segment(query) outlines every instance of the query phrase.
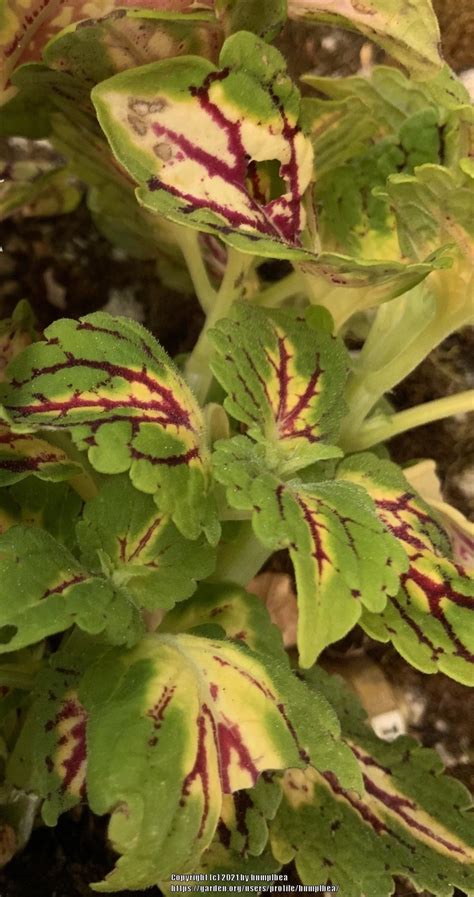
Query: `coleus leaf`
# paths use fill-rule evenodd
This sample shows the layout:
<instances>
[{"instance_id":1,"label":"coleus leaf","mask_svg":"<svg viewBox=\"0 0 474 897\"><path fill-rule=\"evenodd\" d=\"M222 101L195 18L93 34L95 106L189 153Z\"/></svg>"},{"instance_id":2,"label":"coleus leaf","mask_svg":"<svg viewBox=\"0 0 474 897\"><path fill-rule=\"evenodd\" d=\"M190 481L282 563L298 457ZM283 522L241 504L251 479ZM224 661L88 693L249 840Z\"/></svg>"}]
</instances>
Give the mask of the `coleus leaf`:
<instances>
[{"instance_id":1,"label":"coleus leaf","mask_svg":"<svg viewBox=\"0 0 474 897\"><path fill-rule=\"evenodd\" d=\"M434 751L424 749L412 739L403 737L392 743L383 742L374 736L353 693L348 691L337 677L329 677L319 669L309 673L309 681L325 694L338 712L344 739L358 760L366 791L362 796L341 788L333 775L309 770L288 770L283 777L283 798L274 821L270 822L270 836L273 853L280 862L287 863L294 859L299 877L304 884L336 882L346 897L389 897L394 887L393 876L400 875L412 882L416 891L423 890L440 897L451 897L454 885L469 894L474 886L474 841L469 810L471 802L468 792L457 780L441 775L442 763Z\"/></svg>"},{"instance_id":2,"label":"coleus leaf","mask_svg":"<svg viewBox=\"0 0 474 897\"><path fill-rule=\"evenodd\" d=\"M224 241L242 251L285 258L305 258L299 239L305 223L302 198L312 176L312 150L310 142L298 126L299 92L287 75L284 58L278 51L248 32L240 32L227 39L221 51L218 69L204 59L192 56L168 60L120 74L94 87L92 96L99 120L119 161L140 184L137 193L139 201L148 208L178 223L220 236ZM266 166L276 170L279 187L273 196L270 177L267 195L261 195L260 170Z\"/></svg>"},{"instance_id":3,"label":"coleus leaf","mask_svg":"<svg viewBox=\"0 0 474 897\"><path fill-rule=\"evenodd\" d=\"M165 616L159 628L160 633L177 633L196 630L204 626L219 626L229 638L241 641L254 651L278 657L281 663L285 663L287 659L279 629L271 623L267 609L261 600L237 585L226 583L203 583L198 588L192 598L179 604Z\"/></svg>"},{"instance_id":4,"label":"coleus leaf","mask_svg":"<svg viewBox=\"0 0 474 897\"><path fill-rule=\"evenodd\" d=\"M443 62L440 52L440 35L438 23L430 0L421 0L412 6L405 6L398 0L369 0L348 3L343 0L288 0L288 14L290 18L303 19L309 22L322 22L358 31L378 44L407 68L414 79L421 80L432 76L441 69Z\"/></svg>"},{"instance_id":5,"label":"coleus leaf","mask_svg":"<svg viewBox=\"0 0 474 897\"><path fill-rule=\"evenodd\" d=\"M94 889L107 892L119 889L145 887L169 878L176 870L191 871L215 834L222 808L223 796L254 785L261 773L268 769L306 765L310 760L324 769L338 767L336 772L350 788L360 786L349 751L338 752L336 719L328 704L316 695L308 725L308 690L289 670L234 643L183 635L147 635L133 651L107 650L91 661L90 651L66 648L53 658L58 673L66 665L74 684L85 726L86 795L91 810L100 815L111 812L109 839L121 857L112 873ZM51 754L51 733L58 725L57 701L63 705L71 690L71 679L64 678L63 690L53 689L54 698L47 717L32 711L11 761L9 779L45 796L43 815L50 825L70 799L59 762ZM31 743L35 748L37 767L23 772L22 758L26 750L31 757ZM56 780L45 782L44 757ZM43 682L38 687L45 693Z\"/></svg>"},{"instance_id":6,"label":"coleus leaf","mask_svg":"<svg viewBox=\"0 0 474 897\"><path fill-rule=\"evenodd\" d=\"M0 424L0 487L12 484L32 475L44 480L55 482L68 479L82 472L82 467L77 463L72 461L63 450L43 439L24 433L14 433L10 427Z\"/></svg>"},{"instance_id":7,"label":"coleus leaf","mask_svg":"<svg viewBox=\"0 0 474 897\"><path fill-rule=\"evenodd\" d=\"M25 300L21 300L14 309L11 318L7 318L0 321L0 382L5 381L5 370L10 362L26 348L36 338L34 314L30 304Z\"/></svg>"},{"instance_id":8,"label":"coleus leaf","mask_svg":"<svg viewBox=\"0 0 474 897\"><path fill-rule=\"evenodd\" d=\"M82 199L82 191L79 185L75 183L67 167L62 167L37 175L32 181L17 179L15 175L10 181L8 177L1 186L0 193L0 221L21 210L23 217L43 217L55 215L66 214L74 210Z\"/></svg>"},{"instance_id":9,"label":"coleus leaf","mask_svg":"<svg viewBox=\"0 0 474 897\"><path fill-rule=\"evenodd\" d=\"M99 18L85 19L63 30L48 43L43 52L43 60L51 67L68 72L92 85L123 71L163 59L186 55L195 55L217 61L223 32L211 14L205 12L183 13L151 9L125 9L120 7ZM140 7L140 3L133 3L133 7Z\"/></svg>"},{"instance_id":10,"label":"coleus leaf","mask_svg":"<svg viewBox=\"0 0 474 897\"><path fill-rule=\"evenodd\" d=\"M82 509L83 503L77 492L70 487L67 482L55 483L34 478L24 480L9 487L5 487L0 490L0 533L4 533L13 526L20 524L27 526L36 526L44 529L74 553L77 547L76 526Z\"/></svg>"},{"instance_id":11,"label":"coleus leaf","mask_svg":"<svg viewBox=\"0 0 474 897\"><path fill-rule=\"evenodd\" d=\"M86 504L82 519L77 529L83 563L94 572L106 570L117 587L124 588L137 604L149 610L172 607L176 601L190 597L196 586L196 579L206 578L213 570L215 553L203 536L193 541L186 540L170 520L158 510L153 498L135 489L126 475L110 477L102 486L98 495Z\"/></svg>"},{"instance_id":12,"label":"coleus leaf","mask_svg":"<svg viewBox=\"0 0 474 897\"><path fill-rule=\"evenodd\" d=\"M280 867L268 848L268 821L274 818L282 797L282 790L279 782L269 773L263 773L253 788L235 792L231 795L223 795L221 813L214 838L209 847L202 855L197 872L203 874L222 871L271 874ZM262 890L269 885L262 882ZM196 881L196 889L199 893L199 885Z\"/></svg>"},{"instance_id":13,"label":"coleus leaf","mask_svg":"<svg viewBox=\"0 0 474 897\"><path fill-rule=\"evenodd\" d=\"M214 469L216 478L227 487L227 498L232 507L253 511L253 528L262 543L272 549L288 548L295 569L298 604L297 640L300 663L303 667L310 667L324 647L345 635L359 619L364 606L375 612L383 610L388 596L397 593L400 573L406 566L406 558L395 538L385 531L377 518L373 504L366 491L349 483L333 482L302 483L297 481L285 483L268 470L262 447L251 443L247 437L238 437L215 444Z\"/></svg>"},{"instance_id":14,"label":"coleus leaf","mask_svg":"<svg viewBox=\"0 0 474 897\"><path fill-rule=\"evenodd\" d=\"M387 530L394 534L408 557L408 569L402 573L399 592L388 600L386 609L379 615L364 612L360 623L374 638L384 641L392 641L397 650L415 667L429 674L439 670L459 681L470 684L474 681L474 580L460 567L450 560L450 548L445 534L429 507L416 493L397 466L386 460L380 460L369 454L349 458L341 464L337 475L343 479L363 486L372 498L379 518Z\"/></svg>"},{"instance_id":15,"label":"coleus leaf","mask_svg":"<svg viewBox=\"0 0 474 897\"><path fill-rule=\"evenodd\" d=\"M303 316L281 311L269 312L243 303L235 307L232 319L221 320L209 335L218 355L210 362L213 372L228 394L223 406L231 415L248 426L249 435L265 444L267 451L275 456L274 464L281 471L297 470L317 460L338 456L340 450L329 443L337 437L338 423L344 411L343 393L347 364L343 345L323 330L314 330L306 322Z\"/></svg>"},{"instance_id":16,"label":"coleus leaf","mask_svg":"<svg viewBox=\"0 0 474 897\"><path fill-rule=\"evenodd\" d=\"M428 164L418 167L414 174L395 174L390 177L383 192L387 197L396 215L401 248L406 255L418 259L441 242L455 244L461 256L471 262L474 255L474 225L472 211L474 199L474 172L470 172L468 160L465 165L461 164L454 172L440 165Z\"/></svg>"},{"instance_id":17,"label":"coleus leaf","mask_svg":"<svg viewBox=\"0 0 474 897\"><path fill-rule=\"evenodd\" d=\"M178 528L190 538L195 538L203 526L212 540L218 536L211 501L207 494L209 482L209 455L206 443L202 414L193 395L165 352L145 329L133 321L99 312L76 321L60 319L45 330L46 341L28 347L9 369L10 383L2 389L3 402L15 430L69 430L76 445L86 451L93 467L101 473L120 473L128 470L135 488L154 495L160 511L171 515Z\"/></svg>"},{"instance_id":18,"label":"coleus leaf","mask_svg":"<svg viewBox=\"0 0 474 897\"><path fill-rule=\"evenodd\" d=\"M14 526L0 536L0 653L12 651L37 642L47 636L66 630L75 623L83 630L93 634L104 632L111 643L133 643L144 629L138 611L125 593L116 589L111 581L93 574L77 561L68 549L44 530L33 526Z\"/></svg>"},{"instance_id":19,"label":"coleus leaf","mask_svg":"<svg viewBox=\"0 0 474 897\"><path fill-rule=\"evenodd\" d=\"M223 23L227 34L239 31L248 31L253 32L268 41L273 40L278 34L286 21L287 13L287 0L215 0L215 8L217 16Z\"/></svg>"}]
</instances>

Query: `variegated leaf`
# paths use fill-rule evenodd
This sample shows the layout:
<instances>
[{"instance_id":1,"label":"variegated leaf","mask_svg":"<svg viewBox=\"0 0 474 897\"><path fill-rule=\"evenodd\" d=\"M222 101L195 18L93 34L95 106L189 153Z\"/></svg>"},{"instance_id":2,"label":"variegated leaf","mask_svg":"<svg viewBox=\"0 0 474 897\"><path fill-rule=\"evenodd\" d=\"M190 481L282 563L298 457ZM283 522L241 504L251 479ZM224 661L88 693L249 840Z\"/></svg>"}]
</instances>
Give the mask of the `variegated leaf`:
<instances>
[{"instance_id":1,"label":"variegated leaf","mask_svg":"<svg viewBox=\"0 0 474 897\"><path fill-rule=\"evenodd\" d=\"M263 773L253 788L236 792L231 795L223 795L221 813L214 838L209 847L202 855L197 872L205 875L213 872L228 871L232 873L262 873L268 875L280 868L268 848L268 821L274 818L282 797L282 791L279 781L275 781L271 774ZM245 889L241 879L236 881L236 886ZM262 881L262 891L268 886L269 882ZM199 885L196 881L196 889L199 893Z\"/></svg>"},{"instance_id":2,"label":"variegated leaf","mask_svg":"<svg viewBox=\"0 0 474 897\"><path fill-rule=\"evenodd\" d=\"M340 449L329 443L336 438L340 418L344 412L343 392L347 362L343 345L323 330L316 331L307 324L303 316L280 311L267 312L244 303L236 307L232 319L221 320L209 335L218 354L211 362L212 370L228 395L224 405L229 414L247 425L251 436L265 444L279 470L287 472L304 467L315 461L340 455Z\"/></svg>"},{"instance_id":3,"label":"variegated leaf","mask_svg":"<svg viewBox=\"0 0 474 897\"><path fill-rule=\"evenodd\" d=\"M224 631L227 637L241 641L255 651L278 657L281 663L287 662L287 656L284 650L281 635L277 627L272 624L263 602L254 595L235 585L226 583L205 583L200 585L191 599L177 606L167 614L160 626L159 632L176 633L197 630L198 627L217 625Z\"/></svg>"},{"instance_id":4,"label":"variegated leaf","mask_svg":"<svg viewBox=\"0 0 474 897\"><path fill-rule=\"evenodd\" d=\"M105 569L116 586L126 591L138 605L149 610L172 607L174 603L190 596L196 588L196 580L206 578L213 570L215 553L203 536L191 541L184 538L167 516L159 512L153 498L135 489L126 474L106 480L97 496L86 504L82 521L78 526L78 538L84 564L91 570L98 573Z\"/></svg>"},{"instance_id":5,"label":"variegated leaf","mask_svg":"<svg viewBox=\"0 0 474 897\"><path fill-rule=\"evenodd\" d=\"M378 43L391 55L404 65L415 79L422 80L434 75L442 68L443 62L440 52L440 35L438 23L430 0L417 0L413 2L404 3L399 0L288 0L288 13L290 18L303 19L309 22L322 22L358 31Z\"/></svg>"},{"instance_id":6,"label":"variegated leaf","mask_svg":"<svg viewBox=\"0 0 474 897\"><path fill-rule=\"evenodd\" d=\"M125 9L121 3L118 8L99 19L93 18L82 21L61 32L50 41L43 52L43 60L50 66L69 73L92 85L123 71L160 60L185 55L201 56L216 62L222 40L222 31L211 14L190 12L183 14L149 8L143 11L137 8ZM144 4L134 3L134 8Z\"/></svg>"},{"instance_id":7,"label":"variegated leaf","mask_svg":"<svg viewBox=\"0 0 474 897\"><path fill-rule=\"evenodd\" d=\"M6 425L0 424L0 487L12 484L32 475L44 480L56 482L68 479L82 471L80 465L72 461L63 450L49 443L45 440L25 433L21 434L15 433Z\"/></svg>"},{"instance_id":8,"label":"variegated leaf","mask_svg":"<svg viewBox=\"0 0 474 897\"><path fill-rule=\"evenodd\" d=\"M0 382L5 381L5 370L10 362L26 348L36 338L34 314L31 307L27 301L22 300L16 306L11 317L0 322Z\"/></svg>"},{"instance_id":9,"label":"variegated leaf","mask_svg":"<svg viewBox=\"0 0 474 897\"><path fill-rule=\"evenodd\" d=\"M120 856L115 869L94 889L106 892L147 887L176 873L195 870L203 851L210 846L221 816L223 796L253 786L265 770L307 765L310 760L320 768L333 770L350 787L360 783L350 751L338 747L336 718L326 701L317 695L308 714L309 691L288 669L232 643L183 634L146 636L133 651L108 650L93 663L87 650L74 654L67 648L53 662L58 673L66 662L69 676L80 673L75 692L80 703L81 720L86 720L86 796L93 813L111 813L109 839ZM44 815L51 824L60 808L56 796L63 786L60 764L52 757L55 785L49 782L49 798L42 778L22 774L21 756L34 745L38 757L52 756L43 714L33 710L26 725L28 740L21 738L10 767L10 780L38 789L46 799ZM58 699L64 704L70 694L70 679L64 676L64 692L53 691L55 707Z\"/></svg>"},{"instance_id":10,"label":"variegated leaf","mask_svg":"<svg viewBox=\"0 0 474 897\"><path fill-rule=\"evenodd\" d=\"M320 774L314 770L288 770L283 777L283 799L274 822L270 823L270 839L274 855L282 864L294 860L299 877L304 884L336 882L345 897L389 897L394 887L393 877L399 875L409 880L417 891L424 890L440 897L451 897L454 885L469 895L474 887L474 842L470 812L471 800L467 791L457 780L441 775L442 765L437 753L423 748L411 739L403 737L390 744L377 739L371 731L353 693L348 691L335 676L327 677L320 669L311 672L309 681L326 694L340 716L343 736L358 761L366 792L361 796L342 788L331 773Z\"/></svg>"},{"instance_id":11,"label":"variegated leaf","mask_svg":"<svg viewBox=\"0 0 474 897\"><path fill-rule=\"evenodd\" d=\"M255 534L270 549L288 548L295 570L297 587L298 615L297 639L300 663L304 667L310 667L324 647L345 635L359 619L364 607L374 612L383 611L388 597L397 593L400 573L407 567L404 552L392 535L386 532L377 518L374 506L366 491L349 483L333 482L302 483L297 481L284 483L268 471L261 446L253 446L245 436L218 443L215 455L215 477L226 486L229 503L238 509L252 509Z\"/></svg>"},{"instance_id":12,"label":"variegated leaf","mask_svg":"<svg viewBox=\"0 0 474 897\"><path fill-rule=\"evenodd\" d=\"M406 553L409 569L401 575L401 587L397 595L392 595L385 610L379 615L364 612L361 623L373 637L383 641L391 640L397 649L411 664L427 673L433 673L438 669L461 682L472 684L474 680L474 579L450 560L451 550L445 533L430 509L409 484L398 467L390 462L381 460L372 455L366 454L343 462L338 473L343 479L363 486L373 499L379 519L387 530L395 536Z\"/></svg>"},{"instance_id":13,"label":"variegated leaf","mask_svg":"<svg viewBox=\"0 0 474 897\"><path fill-rule=\"evenodd\" d=\"M146 207L178 223L220 236L227 243L246 252L299 259L307 256L300 246L300 235L306 223L302 198L312 176L312 145L298 126L299 92L287 75L284 59L278 51L248 32L240 32L226 41L221 52L218 69L202 58L184 57L149 65L116 76L96 86L92 93L99 120L118 159L139 183L138 198Z\"/></svg>"},{"instance_id":14,"label":"variegated leaf","mask_svg":"<svg viewBox=\"0 0 474 897\"><path fill-rule=\"evenodd\" d=\"M111 581L93 574L77 561L68 549L43 529L33 526L18 525L10 528L0 536L0 654L33 644L50 635L63 631L76 624L83 630L94 634L103 632L113 644L133 644L143 629L139 613L127 594L114 587Z\"/></svg>"},{"instance_id":15,"label":"variegated leaf","mask_svg":"<svg viewBox=\"0 0 474 897\"><path fill-rule=\"evenodd\" d=\"M154 496L160 511L171 515L178 528L190 538L197 537L201 528L206 528L211 538L216 538L217 532L212 506L207 496L209 481L209 459L201 412L193 395L165 352L141 325L123 318L114 318L104 313L96 313L76 321L60 319L44 331L47 341L30 346L9 368L10 382L2 391L3 402L15 430L45 430L70 431L77 447L87 451L91 464L102 473L119 473L128 471L135 487Z\"/></svg>"}]
</instances>

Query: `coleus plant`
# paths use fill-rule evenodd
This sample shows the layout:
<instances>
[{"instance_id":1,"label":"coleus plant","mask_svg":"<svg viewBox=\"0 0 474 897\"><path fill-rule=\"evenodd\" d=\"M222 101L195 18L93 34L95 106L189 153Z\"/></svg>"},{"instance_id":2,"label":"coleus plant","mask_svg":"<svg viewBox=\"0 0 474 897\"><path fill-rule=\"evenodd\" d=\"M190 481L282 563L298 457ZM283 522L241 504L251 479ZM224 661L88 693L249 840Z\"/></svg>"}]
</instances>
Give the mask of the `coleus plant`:
<instances>
[{"instance_id":1,"label":"coleus plant","mask_svg":"<svg viewBox=\"0 0 474 897\"><path fill-rule=\"evenodd\" d=\"M438 758L406 738L387 745L373 736L352 694L322 669L325 649L359 625L373 638L388 643L423 673L442 672L469 687L474 679L474 584L455 561L439 518L390 459L385 443L396 432L473 408L473 393L460 393L394 415L386 394L443 338L467 322L472 312L473 219L472 111L467 94L439 56L437 24L428 1L410 10L396 0L368 0L362 4L309 0L189 3L5 3L1 7L0 36L5 64L3 134L49 139L58 154L57 169L27 174L8 171L0 201L2 215L67 213L82 191L100 230L129 253L156 260L163 281L195 290L206 320L192 353L174 360L137 322L99 312L76 320L61 319L39 334L25 302L1 328L0 529L0 700L5 766L2 819L16 828L21 848L38 802L47 825L81 802L109 818L109 839L119 859L97 890L111 892L157 884L166 893L179 873L198 891L210 873L252 873L273 876L293 860L302 884L338 885L346 895L390 895L397 874L441 897L458 888L474 894L474 847L466 791L441 773ZM378 67L366 78L306 78L303 98L274 44L287 17L349 26L381 43L406 69ZM298 599L297 651L290 656L263 603L244 588L277 549L289 550ZM286 261L289 272L269 285L262 262L271 259ZM355 334L363 348L354 358L344 339Z\"/></svg>"}]
</instances>

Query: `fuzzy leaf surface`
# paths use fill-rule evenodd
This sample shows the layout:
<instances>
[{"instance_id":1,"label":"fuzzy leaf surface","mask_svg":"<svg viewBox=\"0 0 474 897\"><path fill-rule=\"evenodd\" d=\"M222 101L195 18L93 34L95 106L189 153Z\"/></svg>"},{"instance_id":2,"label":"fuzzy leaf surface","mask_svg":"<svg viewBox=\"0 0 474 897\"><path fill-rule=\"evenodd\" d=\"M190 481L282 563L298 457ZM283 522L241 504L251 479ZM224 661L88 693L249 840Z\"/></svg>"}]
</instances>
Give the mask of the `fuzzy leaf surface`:
<instances>
[{"instance_id":1,"label":"fuzzy leaf surface","mask_svg":"<svg viewBox=\"0 0 474 897\"><path fill-rule=\"evenodd\" d=\"M126 594L115 588L110 581L92 574L76 560L69 550L46 531L34 526L19 525L8 529L0 538L0 654L33 644L50 635L63 631L76 624L85 631L95 634L105 631L108 639L117 644L134 643L143 628L138 612Z\"/></svg>"},{"instance_id":2,"label":"fuzzy leaf surface","mask_svg":"<svg viewBox=\"0 0 474 897\"><path fill-rule=\"evenodd\" d=\"M0 424L0 486L10 485L32 475L36 476L40 479L55 482L67 479L82 471L80 465L72 461L63 450L34 435L14 433L9 426Z\"/></svg>"},{"instance_id":3,"label":"fuzzy leaf surface","mask_svg":"<svg viewBox=\"0 0 474 897\"><path fill-rule=\"evenodd\" d=\"M396 465L367 454L342 462L337 476L364 487L374 501L378 517L388 532L394 535L405 552L408 560L408 569L402 573L399 593L391 596L385 609L379 614L364 612L361 623L374 638L384 641L392 641L397 650L415 667L427 673L439 671L469 685L474 681L474 579L450 559L450 547L445 533L427 505L415 492Z\"/></svg>"},{"instance_id":4,"label":"fuzzy leaf surface","mask_svg":"<svg viewBox=\"0 0 474 897\"><path fill-rule=\"evenodd\" d=\"M312 177L312 145L298 126L300 94L287 75L284 59L278 51L248 32L240 32L226 41L221 52L218 69L205 59L191 56L167 60L120 74L96 86L92 93L99 120L117 158L139 183L137 197L146 207L178 223L220 236L224 241L243 251L275 257L305 258L298 239L306 223L301 198Z\"/></svg>"},{"instance_id":5,"label":"fuzzy leaf surface","mask_svg":"<svg viewBox=\"0 0 474 897\"><path fill-rule=\"evenodd\" d=\"M348 748L339 749L337 719L326 701L315 694L308 724L308 689L285 667L231 642L185 635L147 635L133 651L108 649L94 660L87 650L64 649L53 661L58 673L66 666L73 681L86 728L86 796L93 813L112 813L108 838L121 856L114 871L96 889L110 893L118 889L147 887L161 880L167 881L174 872L195 870L203 851L211 844L222 810L223 796L253 786L265 770L307 765L310 760L323 769L335 769L349 787L359 787L359 778ZM20 742L11 765L10 780L25 779L21 757L32 743L37 757L51 756L50 728L44 723L57 717L57 702L63 703L71 688L71 678L64 678L64 692L53 689L52 709L46 719L33 710L27 722L27 738ZM56 788L48 783L52 799L46 796L44 815L51 825L59 809L56 793L62 789L61 769L52 757Z\"/></svg>"},{"instance_id":6,"label":"fuzzy leaf surface","mask_svg":"<svg viewBox=\"0 0 474 897\"><path fill-rule=\"evenodd\" d=\"M117 586L126 590L137 604L149 610L172 607L176 601L190 597L196 586L196 579L206 578L214 568L214 551L203 536L193 541L187 540L171 522L168 517L159 512L153 498L134 488L127 476L123 475L110 478L103 485L98 495L86 504L82 520L78 526L78 537L83 561L89 569L100 572L105 568Z\"/></svg>"},{"instance_id":7,"label":"fuzzy leaf surface","mask_svg":"<svg viewBox=\"0 0 474 897\"><path fill-rule=\"evenodd\" d=\"M440 33L437 19L430 0L417 0L416 4L399 2L401 0L363 0L363 2L347 2L347 0L288 0L288 13L290 18L303 19L309 22L321 22L357 31L374 41L406 67L414 79L421 80L434 75L442 68L443 62L440 52Z\"/></svg>"},{"instance_id":8,"label":"fuzzy leaf surface","mask_svg":"<svg viewBox=\"0 0 474 897\"><path fill-rule=\"evenodd\" d=\"M246 424L252 437L265 443L280 461L279 469L296 470L317 460L337 456L339 449L327 444L336 438L339 420L344 411L343 392L346 373L346 355L342 344L325 331L317 332L308 325L303 317L277 311L267 312L246 303L236 307L233 318L220 321L210 335L217 355L211 363L213 372L228 394L223 406L236 419Z\"/></svg>"},{"instance_id":9,"label":"fuzzy leaf surface","mask_svg":"<svg viewBox=\"0 0 474 897\"><path fill-rule=\"evenodd\" d=\"M320 670L313 670L307 679L324 693L336 709L341 722L343 738L352 750L361 770L366 792L361 796L343 789L331 773L321 774L312 769L287 771L283 777L283 798L274 821L270 823L272 852L281 863L294 861L302 883L337 882L344 897L389 897L394 887L393 877L398 874L409 880L417 890L425 890L440 897L451 897L454 885L469 894L474 886L474 842L469 810L471 803L467 790L455 779L441 775L442 763L434 751L424 749L412 739L403 737L390 744L378 739L371 731L352 691L348 691L337 677L329 677Z\"/></svg>"},{"instance_id":10,"label":"fuzzy leaf surface","mask_svg":"<svg viewBox=\"0 0 474 897\"><path fill-rule=\"evenodd\" d=\"M196 538L203 525L216 537L215 524L207 497L208 479L208 455L201 412L193 395L165 352L144 328L128 319L118 318L99 312L76 321L60 319L45 330L46 341L31 346L9 367L10 382L2 391L3 402L15 429L69 430L77 446L87 452L92 466L101 473L115 474L128 471L135 487L154 496L160 511L172 514L175 523L185 535Z\"/></svg>"},{"instance_id":11,"label":"fuzzy leaf surface","mask_svg":"<svg viewBox=\"0 0 474 897\"><path fill-rule=\"evenodd\" d=\"M214 456L216 478L227 487L228 502L235 508L253 510L253 526L257 536L263 544L274 550L288 547L295 570L298 604L297 640L301 666L310 667L324 648L344 635L358 622L364 606L375 612L384 608L389 594L397 594L400 571L407 565L404 554L394 538L386 532L378 520L371 499L363 488L340 482L301 483L297 481L285 483L268 471L261 447L252 445L246 437L236 437L218 443Z\"/></svg>"},{"instance_id":12,"label":"fuzzy leaf surface","mask_svg":"<svg viewBox=\"0 0 474 897\"><path fill-rule=\"evenodd\" d=\"M262 601L239 586L227 583L205 583L200 585L191 599L178 605L166 615L160 626L160 632L176 633L191 631L201 626L216 625L222 629L227 637L241 641L254 651L278 657L281 663L286 662L287 656L284 650L280 631L270 620L268 612Z\"/></svg>"}]
</instances>

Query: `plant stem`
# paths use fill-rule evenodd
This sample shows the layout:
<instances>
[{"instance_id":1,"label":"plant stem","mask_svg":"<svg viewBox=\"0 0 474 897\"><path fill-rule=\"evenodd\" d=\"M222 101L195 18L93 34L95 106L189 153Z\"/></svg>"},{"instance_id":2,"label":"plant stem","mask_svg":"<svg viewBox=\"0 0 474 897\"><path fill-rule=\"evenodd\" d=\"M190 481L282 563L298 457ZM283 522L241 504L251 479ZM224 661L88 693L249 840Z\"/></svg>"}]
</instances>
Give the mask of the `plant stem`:
<instances>
[{"instance_id":1,"label":"plant stem","mask_svg":"<svg viewBox=\"0 0 474 897\"><path fill-rule=\"evenodd\" d=\"M208 331L223 317L228 313L234 301L240 297L243 291L245 271L253 264L253 256L244 254L234 249L230 249L225 273L220 287L197 342L185 366L185 374L189 384L200 403L203 405L212 380L212 373L209 363L211 349L208 337Z\"/></svg>"},{"instance_id":2,"label":"plant stem","mask_svg":"<svg viewBox=\"0 0 474 897\"><path fill-rule=\"evenodd\" d=\"M204 311L207 313L211 310L215 302L217 294L210 282L206 268L199 245L199 232L188 227L176 226L175 230L176 238L178 244L184 257L197 297Z\"/></svg>"},{"instance_id":3,"label":"plant stem","mask_svg":"<svg viewBox=\"0 0 474 897\"><path fill-rule=\"evenodd\" d=\"M474 412L474 390L470 389L451 396L433 400L389 416L377 415L365 422L359 431L351 446L352 450L362 450L385 441L402 432L447 417L463 413Z\"/></svg>"},{"instance_id":4,"label":"plant stem","mask_svg":"<svg viewBox=\"0 0 474 897\"><path fill-rule=\"evenodd\" d=\"M255 535L250 521L246 521L241 524L237 537L231 542L222 544L219 550L216 568L211 578L212 581L230 581L245 587L251 579L258 573L264 563L273 552L261 544Z\"/></svg>"},{"instance_id":5,"label":"plant stem","mask_svg":"<svg viewBox=\"0 0 474 897\"><path fill-rule=\"evenodd\" d=\"M265 289L253 298L257 305L264 307L278 307L287 299L298 293L308 293L303 279L301 275L298 271L294 271Z\"/></svg>"}]
</instances>

